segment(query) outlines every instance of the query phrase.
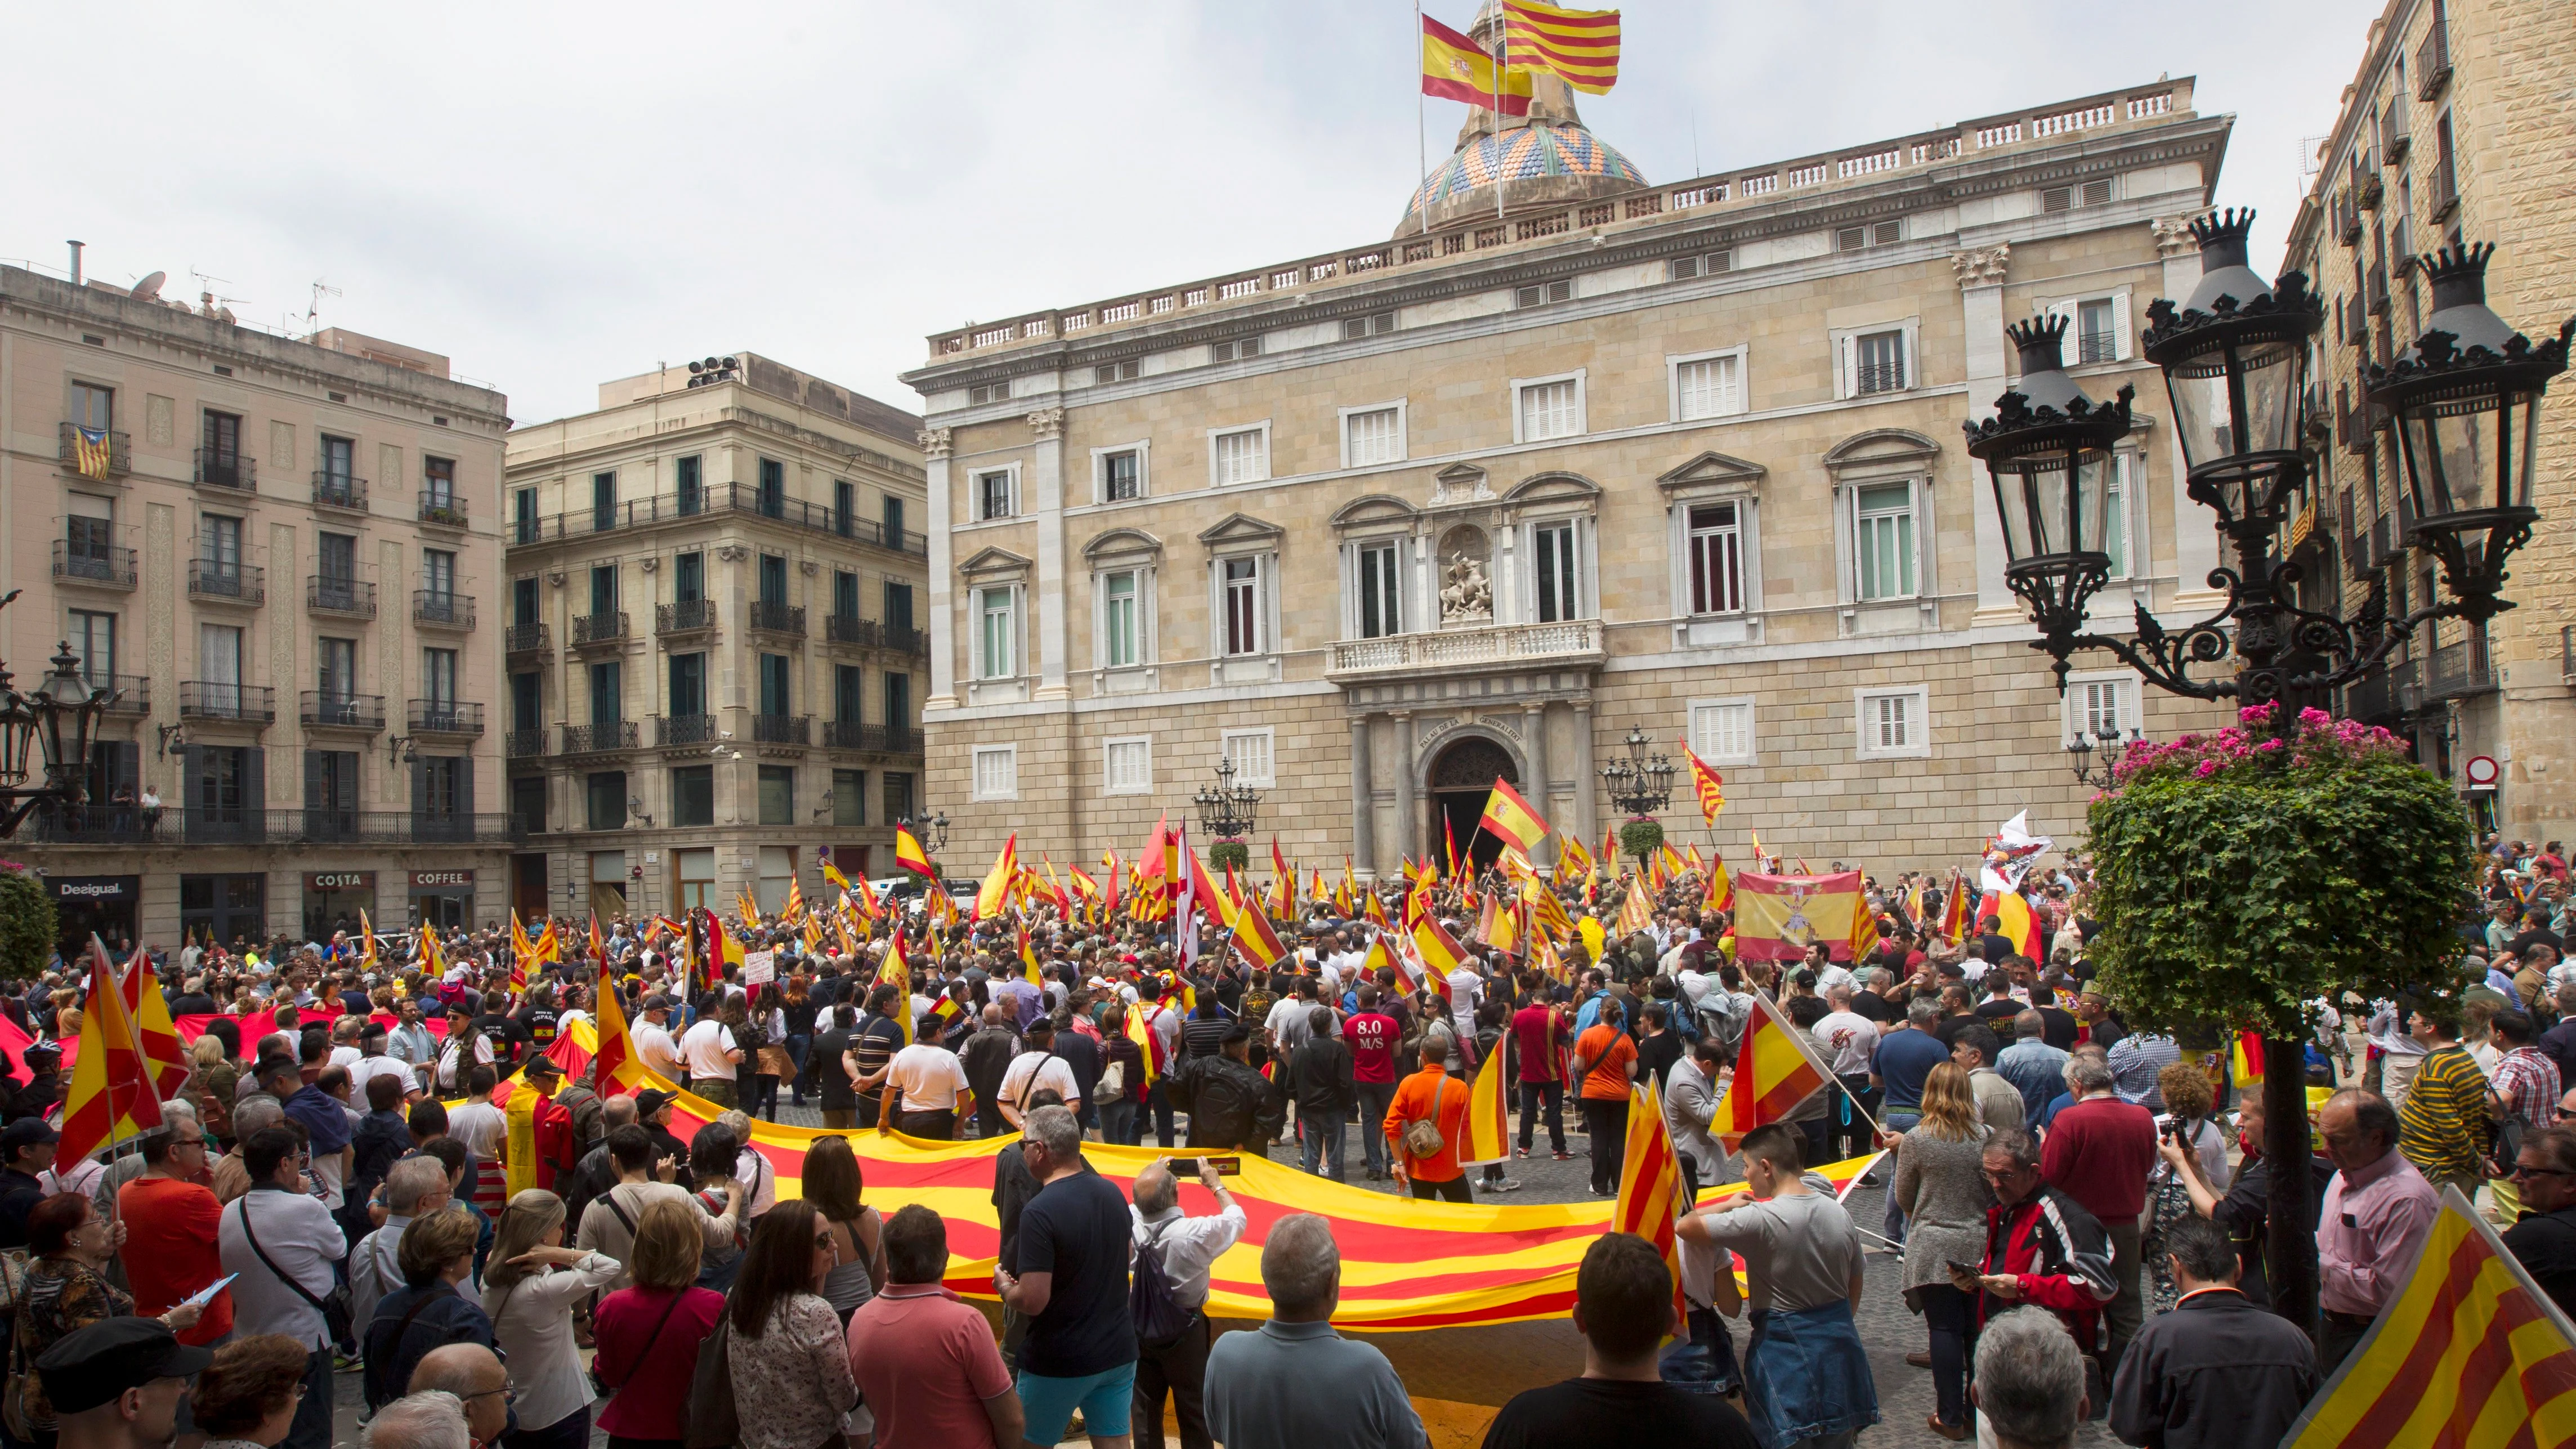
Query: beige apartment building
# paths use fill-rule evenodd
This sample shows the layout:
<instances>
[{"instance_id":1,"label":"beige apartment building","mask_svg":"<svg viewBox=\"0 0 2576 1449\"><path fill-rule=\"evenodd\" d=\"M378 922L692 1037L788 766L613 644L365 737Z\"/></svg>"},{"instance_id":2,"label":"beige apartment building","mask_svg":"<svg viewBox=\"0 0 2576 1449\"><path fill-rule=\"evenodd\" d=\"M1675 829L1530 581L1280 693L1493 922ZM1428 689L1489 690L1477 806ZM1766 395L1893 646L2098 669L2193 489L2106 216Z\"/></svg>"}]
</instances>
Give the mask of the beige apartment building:
<instances>
[{"instance_id":1,"label":"beige apartment building","mask_svg":"<svg viewBox=\"0 0 2576 1449\"><path fill-rule=\"evenodd\" d=\"M2576 26L2564 4L2532 0L2393 0L2367 30L2362 63L2319 155L2321 168L2291 232L2286 265L2306 272L2327 302L2328 320L2311 360L2311 414L2331 425L2330 476L2321 478L2299 555L2319 585L2357 606L2375 577L2384 579L2393 614L2442 598L2434 556L2404 543L2412 517L2392 422L2364 399L2363 371L2413 344L2432 308L2422 257L2469 242L2495 245L2485 277L2489 307L2537 342L2576 310L2576 247L2569 242L2570 156L2576 156L2576 112L2566 101L2576 81ZM2532 501L2543 517L2512 568L2506 595L2518 604L2479 631L2448 621L2419 630L2383 674L2345 691L2344 711L2412 737L2420 760L2455 782L2480 825L2537 843L2576 831L2576 824L2576 515L2576 397L2563 378L2541 413Z\"/></svg>"},{"instance_id":2,"label":"beige apartment building","mask_svg":"<svg viewBox=\"0 0 2576 1449\"><path fill-rule=\"evenodd\" d=\"M2108 657L2079 661L2063 700L2010 592L1991 488L1963 451L1960 428L2013 382L2004 325L2037 314L2064 318L2070 372L2097 399L2135 384L2141 425L2117 453L2114 581L2094 604L2097 628L2124 632L2140 605L2171 622L2208 614L2219 545L2208 514L2185 498L2159 375L2137 355L2149 299L2189 295L2200 261L2183 223L2211 205L2231 119L2199 112L2187 77L2131 86L1788 160L1652 186L1547 83L1527 120L1471 113L1455 152L1394 216L1394 239L936 334L914 384L928 420L931 798L958 821L950 856L977 867L1015 829L1022 858L1132 855L1159 814L1185 819L1222 758L1263 794L1259 827L1297 860L1382 872L1469 835L1496 776L1591 842L1617 818L1598 772L1634 731L1677 762L1683 738L1727 777L1716 843L1741 864L1752 828L1775 854L1894 867L1955 865L2016 810L2062 841L2079 837L2085 799L2064 749L2077 735L2169 737L2224 713L2150 693ZM1662 821L1676 839L1707 842L1684 776Z\"/></svg>"},{"instance_id":3,"label":"beige apartment building","mask_svg":"<svg viewBox=\"0 0 2576 1449\"><path fill-rule=\"evenodd\" d=\"M487 735L485 709L499 676L498 639L475 605L501 572L497 503L507 399L488 387L453 377L446 357L332 328L301 340L239 325L210 299L196 309L135 289L0 266L0 494L7 522L0 589L24 591L0 616L0 652L25 686L66 639L95 686L119 690L92 754L86 807L32 816L6 848L45 875L71 944L96 931L168 947L186 935L229 942L321 935L366 913L379 926L486 924L502 916L512 823L499 796L498 742Z\"/></svg>"},{"instance_id":4,"label":"beige apartment building","mask_svg":"<svg viewBox=\"0 0 2576 1449\"><path fill-rule=\"evenodd\" d=\"M516 429L508 436L505 706L510 808L530 823L528 850L513 862L518 909L640 914L731 904L744 893L774 911L799 875L809 900L822 886L816 850L827 846L849 878L891 870L892 823L917 811L922 763L919 675L928 649L914 602L925 582L925 481L913 415L753 353L737 352L601 384L595 412Z\"/></svg>"}]
</instances>

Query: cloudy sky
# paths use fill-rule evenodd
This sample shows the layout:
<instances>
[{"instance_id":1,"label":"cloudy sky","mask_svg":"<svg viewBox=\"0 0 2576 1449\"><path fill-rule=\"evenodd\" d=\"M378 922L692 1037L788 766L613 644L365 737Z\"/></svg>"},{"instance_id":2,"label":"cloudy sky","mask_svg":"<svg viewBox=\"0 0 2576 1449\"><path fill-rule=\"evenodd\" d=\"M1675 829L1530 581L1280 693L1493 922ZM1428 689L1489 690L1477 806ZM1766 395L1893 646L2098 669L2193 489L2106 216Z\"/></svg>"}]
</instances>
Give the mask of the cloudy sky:
<instances>
[{"instance_id":1,"label":"cloudy sky","mask_svg":"<svg viewBox=\"0 0 2576 1449\"><path fill-rule=\"evenodd\" d=\"M587 410L598 382L708 353L752 349L912 409L919 399L896 378L922 361L927 332L1361 244L1388 234L1418 176L1413 10L1397 0L1087 5L949 4L266 6L209 11L20 6L11 17L13 112L46 119L18 140L0 215L0 256L61 268L67 237L87 241L91 275L119 282L167 269L169 295L195 296L202 271L243 320L302 332L316 278L336 287L319 320L450 354L459 373L504 389L522 422ZM2237 115L2218 200L2261 208L2256 265L2270 268L2300 189L2300 141L2328 129L2378 6L2357 0L2169 0L2165 4L1627 0L1623 81L1611 95L1582 101L1586 122L1659 182L1792 157L2155 79L2196 74L2198 109ZM1446 154L1465 107L1423 102L1433 160ZM1464 28L1474 0L1429 0L1433 17Z\"/></svg>"}]
</instances>

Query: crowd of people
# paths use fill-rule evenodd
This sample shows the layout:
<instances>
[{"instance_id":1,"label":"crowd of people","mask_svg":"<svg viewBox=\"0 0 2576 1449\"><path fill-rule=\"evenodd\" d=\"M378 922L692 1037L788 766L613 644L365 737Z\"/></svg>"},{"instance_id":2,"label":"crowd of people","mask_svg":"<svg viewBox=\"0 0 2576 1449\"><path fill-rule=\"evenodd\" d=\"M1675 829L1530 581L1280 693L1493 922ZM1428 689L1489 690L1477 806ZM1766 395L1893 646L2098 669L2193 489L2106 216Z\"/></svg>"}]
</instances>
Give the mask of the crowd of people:
<instances>
[{"instance_id":1,"label":"crowd of people","mask_svg":"<svg viewBox=\"0 0 2576 1449\"><path fill-rule=\"evenodd\" d=\"M1664 883L1646 920L1568 882L1567 964L1536 961L1478 931L1474 896L1512 888L1492 875L1427 891L1465 955L1434 981L1372 921L1319 901L1286 923L1289 953L1259 968L1222 932L1031 902L1007 921L943 928L914 913L900 959L883 934L825 949L808 922L730 923L764 978L709 955L694 923L603 923L601 956L515 964L507 932L451 936L433 959L390 937L183 950L153 962L173 1017L209 1016L160 1129L114 1153L55 1163L58 1042L78 1036L82 963L66 963L0 1003L32 1038L0 1125L0 1247L25 1250L6 1287L12 1363L0 1434L29 1446L166 1443L168 1432L324 1449L335 1373L359 1376L370 1444L387 1449L578 1449L597 1430L634 1446L1051 1445L1076 1423L1098 1443L1196 1444L1422 1444L1425 1432L1386 1357L1331 1330L1340 1259L1326 1218L1280 1217L1261 1240L1269 1322L1221 1335L1206 1315L1210 1266L1248 1231L1227 1159L1274 1155L1308 1173L1453 1203L1517 1190L1513 1160L1571 1160L1568 1097L1597 1196L1618 1195L1634 1084L1654 1083L1682 1177L1678 1278L1646 1240L1609 1233L1583 1259L1573 1320L1588 1345L1581 1377L1512 1399L1488 1444L1632 1443L1634 1434L1831 1449L1882 1417L1857 1325L1867 1252L1896 1253L1905 1305L1924 1320L1938 1438L2054 1445L2089 1415L2129 1443L2213 1444L2275 1439L2399 1289L2447 1184L2513 1223L2505 1241L2563 1306L2576 1294L2576 1132L2558 1125L2576 996L2558 961L2566 866L2495 847L2516 912L2463 940L2496 965L2465 1002L2374 1003L2359 1061L2331 1003L2307 1068L2330 1085L2314 1174L2324 1311L2316 1342L2268 1311L2261 1094L2235 1092L2222 1054L2125 1021L2090 978L2082 873L2036 871L2025 887L2046 959L1984 927L1946 939L1912 876L1868 888L1882 943L1861 959L1750 960L1694 871ZM948 1290L947 1224L920 1204L879 1214L846 1137L815 1140L792 1198L751 1139L785 1096L834 1131L1016 1140L995 1158L998 1322ZM1712 1134L1746 1031L1776 1012L1803 1034L1829 1085L1737 1142ZM554 1046L612 992L644 1066L721 1110L685 1142L670 1127L675 1095L566 1076ZM1474 1080L1501 1071L1519 1118L1508 1160L1463 1161ZM1883 1150L1884 1215L1864 1227L1816 1166ZM1168 1150L1123 1192L1085 1159L1085 1143L1142 1144Z\"/></svg>"}]
</instances>

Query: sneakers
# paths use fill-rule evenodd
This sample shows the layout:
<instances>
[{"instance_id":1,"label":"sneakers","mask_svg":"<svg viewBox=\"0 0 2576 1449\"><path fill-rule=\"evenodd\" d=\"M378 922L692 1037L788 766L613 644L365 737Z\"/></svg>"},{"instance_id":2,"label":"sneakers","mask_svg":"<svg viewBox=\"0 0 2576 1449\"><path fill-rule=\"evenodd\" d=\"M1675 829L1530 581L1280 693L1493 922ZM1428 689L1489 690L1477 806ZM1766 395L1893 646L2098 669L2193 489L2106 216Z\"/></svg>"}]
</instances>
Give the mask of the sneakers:
<instances>
[{"instance_id":1,"label":"sneakers","mask_svg":"<svg viewBox=\"0 0 2576 1449\"><path fill-rule=\"evenodd\" d=\"M1515 1159L1528 1159L1531 1155L1531 1147L1523 1145L1515 1148L1514 1155Z\"/></svg>"},{"instance_id":2,"label":"sneakers","mask_svg":"<svg viewBox=\"0 0 2576 1449\"><path fill-rule=\"evenodd\" d=\"M334 1374L350 1374L362 1372L364 1366L361 1358L335 1353L333 1365Z\"/></svg>"},{"instance_id":3,"label":"sneakers","mask_svg":"<svg viewBox=\"0 0 2576 1449\"><path fill-rule=\"evenodd\" d=\"M1519 1190L1522 1185L1518 1179L1503 1178L1499 1180L1481 1181L1477 1184L1478 1189L1487 1192L1507 1192Z\"/></svg>"},{"instance_id":4,"label":"sneakers","mask_svg":"<svg viewBox=\"0 0 2576 1449\"><path fill-rule=\"evenodd\" d=\"M1557 1150L1552 1153L1553 1160L1561 1162L1572 1160L1573 1154L1563 1150Z\"/></svg>"}]
</instances>

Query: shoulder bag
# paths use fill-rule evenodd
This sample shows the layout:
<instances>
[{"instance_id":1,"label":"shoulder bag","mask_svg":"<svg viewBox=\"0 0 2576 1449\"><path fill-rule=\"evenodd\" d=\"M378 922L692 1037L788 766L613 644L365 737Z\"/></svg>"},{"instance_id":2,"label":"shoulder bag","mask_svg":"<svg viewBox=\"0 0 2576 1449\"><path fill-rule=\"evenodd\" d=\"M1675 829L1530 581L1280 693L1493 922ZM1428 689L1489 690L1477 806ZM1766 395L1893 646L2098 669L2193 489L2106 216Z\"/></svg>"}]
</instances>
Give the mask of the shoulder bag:
<instances>
[{"instance_id":1,"label":"shoulder bag","mask_svg":"<svg viewBox=\"0 0 2576 1449\"><path fill-rule=\"evenodd\" d=\"M725 1449L740 1442L741 1429L729 1363L730 1327L730 1300L729 1295L713 1332L702 1342L691 1383L683 1441L684 1449Z\"/></svg>"},{"instance_id":2,"label":"shoulder bag","mask_svg":"<svg viewBox=\"0 0 2576 1449\"><path fill-rule=\"evenodd\" d=\"M246 1242L270 1274L323 1316L331 1344L349 1342L354 1321L348 1286L344 1282L336 1283L327 1296L317 1296L277 1266L258 1243L247 1211L248 1195L236 1203Z\"/></svg>"},{"instance_id":3,"label":"shoulder bag","mask_svg":"<svg viewBox=\"0 0 2576 1449\"><path fill-rule=\"evenodd\" d=\"M1406 1123L1402 1136L1402 1144L1409 1156L1420 1159L1436 1157L1445 1147L1445 1138L1438 1123L1447 1078L1444 1074L1435 1087L1433 1108L1429 1118L1411 1120Z\"/></svg>"},{"instance_id":4,"label":"shoulder bag","mask_svg":"<svg viewBox=\"0 0 2576 1449\"><path fill-rule=\"evenodd\" d=\"M614 1383L605 1380L598 1370L596 1356L586 1370L589 1381L595 1392L602 1398L611 1397L640 1370L645 1360L650 1354L678 1304L692 1289L683 1288L674 1292L670 1301L627 1373Z\"/></svg>"}]
</instances>

